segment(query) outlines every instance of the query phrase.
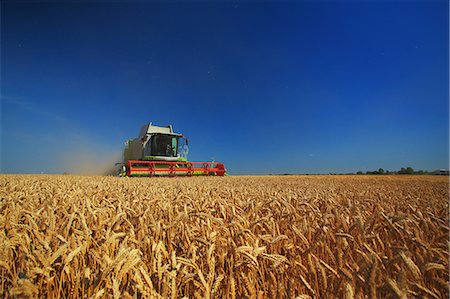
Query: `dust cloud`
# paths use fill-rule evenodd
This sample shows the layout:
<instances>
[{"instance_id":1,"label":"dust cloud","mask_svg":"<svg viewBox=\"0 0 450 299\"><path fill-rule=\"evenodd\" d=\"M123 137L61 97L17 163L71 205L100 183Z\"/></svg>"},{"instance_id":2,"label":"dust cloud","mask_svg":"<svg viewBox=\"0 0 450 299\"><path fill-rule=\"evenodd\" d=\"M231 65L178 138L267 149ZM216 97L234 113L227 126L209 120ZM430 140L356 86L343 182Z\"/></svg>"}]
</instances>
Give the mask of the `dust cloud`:
<instances>
[{"instance_id":1,"label":"dust cloud","mask_svg":"<svg viewBox=\"0 0 450 299\"><path fill-rule=\"evenodd\" d=\"M79 140L74 144L66 144L56 160L58 169L60 169L62 173L84 175L117 175L120 167L115 164L123 162L123 148L108 148L103 144L99 144L99 142L86 142L86 140L81 141Z\"/></svg>"}]
</instances>

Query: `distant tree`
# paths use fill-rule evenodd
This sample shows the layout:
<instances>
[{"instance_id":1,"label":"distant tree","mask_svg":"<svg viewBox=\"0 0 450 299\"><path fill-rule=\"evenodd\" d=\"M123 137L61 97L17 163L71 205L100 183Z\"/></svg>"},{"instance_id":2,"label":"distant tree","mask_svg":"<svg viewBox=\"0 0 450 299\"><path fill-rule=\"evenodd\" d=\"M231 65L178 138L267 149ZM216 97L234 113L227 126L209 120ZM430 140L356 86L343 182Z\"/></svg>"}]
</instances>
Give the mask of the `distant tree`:
<instances>
[{"instance_id":1,"label":"distant tree","mask_svg":"<svg viewBox=\"0 0 450 299\"><path fill-rule=\"evenodd\" d=\"M371 175L377 175L378 173L378 171L367 171L366 174Z\"/></svg>"},{"instance_id":2,"label":"distant tree","mask_svg":"<svg viewBox=\"0 0 450 299\"><path fill-rule=\"evenodd\" d=\"M414 174L414 169L411 167L407 167L406 172L406 174L410 174L408 175L413 174Z\"/></svg>"},{"instance_id":3,"label":"distant tree","mask_svg":"<svg viewBox=\"0 0 450 299\"><path fill-rule=\"evenodd\" d=\"M364 174L363 173L362 171L359 171L355 174L360 175Z\"/></svg>"},{"instance_id":4,"label":"distant tree","mask_svg":"<svg viewBox=\"0 0 450 299\"><path fill-rule=\"evenodd\" d=\"M379 168L378 173L379 174L385 174L385 172L383 168Z\"/></svg>"},{"instance_id":5,"label":"distant tree","mask_svg":"<svg viewBox=\"0 0 450 299\"><path fill-rule=\"evenodd\" d=\"M402 167L399 171L398 173L401 174L406 174L406 169Z\"/></svg>"}]
</instances>

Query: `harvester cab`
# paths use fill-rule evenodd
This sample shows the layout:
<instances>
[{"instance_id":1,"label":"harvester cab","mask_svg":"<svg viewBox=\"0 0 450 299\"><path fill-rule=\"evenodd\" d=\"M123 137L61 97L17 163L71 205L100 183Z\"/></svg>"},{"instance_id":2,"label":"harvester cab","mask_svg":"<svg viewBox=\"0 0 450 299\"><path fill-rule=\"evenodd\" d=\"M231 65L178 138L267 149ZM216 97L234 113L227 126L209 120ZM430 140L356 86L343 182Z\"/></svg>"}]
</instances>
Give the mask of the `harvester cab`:
<instances>
[{"instance_id":1,"label":"harvester cab","mask_svg":"<svg viewBox=\"0 0 450 299\"><path fill-rule=\"evenodd\" d=\"M174 132L172 126L170 125L163 127L153 125L150 123L141 128L139 135L136 139L128 140L124 153L124 160L143 160L166 161L187 161L186 153L187 143L185 138L180 134Z\"/></svg>"},{"instance_id":2,"label":"harvester cab","mask_svg":"<svg viewBox=\"0 0 450 299\"><path fill-rule=\"evenodd\" d=\"M172 125L164 126L156 126L150 123L141 128L139 135L137 138L126 141L123 157L124 159L121 176L182 176L205 175L214 175L221 176L225 175L226 170L222 163L212 162L188 162L187 157L189 149L188 146L188 139L181 134L174 132Z\"/></svg>"}]
</instances>

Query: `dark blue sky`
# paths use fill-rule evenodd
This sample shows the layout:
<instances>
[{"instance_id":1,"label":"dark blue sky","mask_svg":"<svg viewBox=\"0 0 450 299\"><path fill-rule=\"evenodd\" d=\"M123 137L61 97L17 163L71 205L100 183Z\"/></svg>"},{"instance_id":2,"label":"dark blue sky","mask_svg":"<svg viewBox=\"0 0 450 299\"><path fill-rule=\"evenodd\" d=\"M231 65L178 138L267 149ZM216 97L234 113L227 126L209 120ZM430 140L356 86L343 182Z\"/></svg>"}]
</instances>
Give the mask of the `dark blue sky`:
<instances>
[{"instance_id":1,"label":"dark blue sky","mask_svg":"<svg viewBox=\"0 0 450 299\"><path fill-rule=\"evenodd\" d=\"M346 1L271 3L96 3L17 3L5 1L1 5L1 172L64 172L82 164L110 163L122 149L124 140L137 136L140 126L150 121L158 125L173 124L176 131L188 136L190 141L189 160L198 161L214 159L224 162L232 174L347 172L382 168L392 170L409 166L419 169L447 168L449 144L448 1L400 1L368 2Z\"/></svg>"}]
</instances>

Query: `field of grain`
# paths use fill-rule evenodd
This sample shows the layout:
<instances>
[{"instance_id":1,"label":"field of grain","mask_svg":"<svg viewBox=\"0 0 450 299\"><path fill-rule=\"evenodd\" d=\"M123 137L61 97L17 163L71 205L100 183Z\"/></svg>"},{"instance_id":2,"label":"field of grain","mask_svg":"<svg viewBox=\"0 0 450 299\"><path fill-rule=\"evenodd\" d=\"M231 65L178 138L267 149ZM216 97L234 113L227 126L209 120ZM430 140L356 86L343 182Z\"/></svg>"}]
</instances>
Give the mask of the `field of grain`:
<instances>
[{"instance_id":1,"label":"field of grain","mask_svg":"<svg viewBox=\"0 0 450 299\"><path fill-rule=\"evenodd\" d=\"M449 217L448 178L425 176L302 176L158 178L129 178L41 175L0 175L0 298L245 298L449 298Z\"/></svg>"}]
</instances>

